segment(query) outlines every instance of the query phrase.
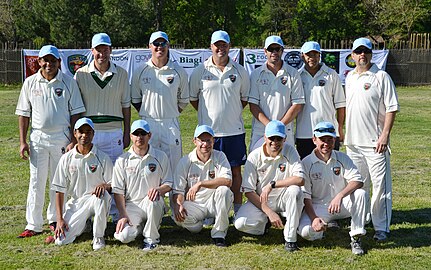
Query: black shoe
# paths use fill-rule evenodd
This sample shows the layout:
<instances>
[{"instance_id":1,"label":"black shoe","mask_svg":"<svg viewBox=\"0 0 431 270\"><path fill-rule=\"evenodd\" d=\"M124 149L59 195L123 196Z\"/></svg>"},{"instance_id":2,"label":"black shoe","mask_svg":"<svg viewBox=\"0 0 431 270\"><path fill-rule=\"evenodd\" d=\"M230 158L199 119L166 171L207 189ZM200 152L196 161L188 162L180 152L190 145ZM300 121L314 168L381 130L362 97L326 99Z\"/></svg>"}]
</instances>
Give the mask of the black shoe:
<instances>
[{"instance_id":1,"label":"black shoe","mask_svg":"<svg viewBox=\"0 0 431 270\"><path fill-rule=\"evenodd\" d=\"M286 251L291 252L299 251L300 249L298 247L296 242L285 242L285 247L284 247Z\"/></svg>"},{"instance_id":2,"label":"black shoe","mask_svg":"<svg viewBox=\"0 0 431 270\"><path fill-rule=\"evenodd\" d=\"M224 238L212 238L214 243L217 247L227 247L227 246L226 242Z\"/></svg>"},{"instance_id":3,"label":"black shoe","mask_svg":"<svg viewBox=\"0 0 431 270\"><path fill-rule=\"evenodd\" d=\"M269 219L268 218L266 225L265 223L264 235L265 235L269 233L269 229L270 229L272 224L271 223Z\"/></svg>"}]
</instances>

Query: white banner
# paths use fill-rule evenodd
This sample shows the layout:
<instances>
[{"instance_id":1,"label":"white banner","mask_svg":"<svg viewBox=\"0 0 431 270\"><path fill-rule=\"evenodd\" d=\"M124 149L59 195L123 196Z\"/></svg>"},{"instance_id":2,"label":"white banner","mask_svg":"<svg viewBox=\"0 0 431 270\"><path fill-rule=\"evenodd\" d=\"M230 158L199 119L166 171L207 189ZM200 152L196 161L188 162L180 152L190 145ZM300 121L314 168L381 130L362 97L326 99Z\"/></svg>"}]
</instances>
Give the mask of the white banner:
<instances>
[{"instance_id":1,"label":"white banner","mask_svg":"<svg viewBox=\"0 0 431 270\"><path fill-rule=\"evenodd\" d=\"M133 73L136 69L144 65L151 57L151 53L149 49L124 49L116 50L112 50L111 61L117 65L125 69L128 73L130 82ZM184 67L189 75L190 75L195 67L202 63L211 56L212 53L210 49L186 49L182 50L170 49L170 59L178 62L180 66ZM78 68L87 64L93 59L90 49L79 50L75 49L60 49L59 51L61 59L61 69L63 73L73 76ZM38 62L37 62L39 50L23 50L24 62L23 60L24 79L33 74L36 73L39 68ZM240 49L231 49L229 53L230 57L235 61L239 63Z\"/></svg>"},{"instance_id":2,"label":"white banner","mask_svg":"<svg viewBox=\"0 0 431 270\"><path fill-rule=\"evenodd\" d=\"M355 69L355 64L351 56L351 50L347 49L342 50L340 49L336 49L332 50L322 50L321 59L326 65L337 71L344 85L345 78L349 71ZM244 65L247 71L250 73L255 69L264 64L266 60L266 56L263 49L243 49L244 57ZM290 65L298 69L303 66L303 62L301 58L299 49L285 49L281 58ZM387 59L389 52L388 50L373 50L372 62L376 64L379 68L384 70L386 67Z\"/></svg>"}]
</instances>

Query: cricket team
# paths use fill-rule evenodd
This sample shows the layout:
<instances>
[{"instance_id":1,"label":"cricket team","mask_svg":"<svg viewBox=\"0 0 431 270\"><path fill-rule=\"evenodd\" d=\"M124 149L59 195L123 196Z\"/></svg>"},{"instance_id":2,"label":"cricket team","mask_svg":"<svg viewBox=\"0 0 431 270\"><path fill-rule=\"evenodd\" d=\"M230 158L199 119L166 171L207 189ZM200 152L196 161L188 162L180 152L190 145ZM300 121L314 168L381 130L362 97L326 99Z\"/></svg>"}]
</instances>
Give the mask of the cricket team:
<instances>
[{"instance_id":1,"label":"cricket team","mask_svg":"<svg viewBox=\"0 0 431 270\"><path fill-rule=\"evenodd\" d=\"M153 32L149 41L151 57L145 65L133 73L131 86L126 71L111 62L112 42L106 32L93 35L91 50L94 60L77 71L73 79L60 71L60 57L57 47L50 45L42 46L38 56L39 71L24 81L15 112L19 117L20 157L30 161L30 180L26 209L27 226L18 238L31 237L42 233L44 221L43 214L46 180L50 180L47 218L53 234L45 240L60 245L70 244L85 231L93 231L93 250L105 247L105 231L110 215L115 227L114 238L123 243L134 241L138 235L143 235L143 251L155 250L160 241L159 229L167 208L165 197L169 199L173 222L193 233L200 232L204 226L210 226L212 242L219 247L227 247L226 238L230 222L239 231L254 235L265 235L271 227L283 229L285 251L294 252L298 250L297 235L309 241L322 239L327 228L336 225L336 220L351 218L350 237L352 254L359 255L366 253L360 244L367 224L372 222L376 242L388 239L392 210L392 187L389 138L399 104L394 84L389 75L372 63L372 44L367 38L360 38L354 41L351 55L357 67L348 74L344 90L336 72L321 62L321 49L317 42L309 41L302 44L301 55L304 65L299 71L282 61L284 45L280 36L268 36L264 48L267 61L249 76L245 69L229 57L230 39L228 32L220 30L213 33L211 39L211 56L193 71L189 79L183 68L169 58L169 37L164 31ZM178 117L189 102L197 112L198 123L193 136L194 149L184 157ZM250 152L246 152L244 120L241 113L248 103L253 117ZM131 104L138 111L140 119L131 123ZM346 147L346 153L338 151L342 142Z\"/></svg>"}]
</instances>

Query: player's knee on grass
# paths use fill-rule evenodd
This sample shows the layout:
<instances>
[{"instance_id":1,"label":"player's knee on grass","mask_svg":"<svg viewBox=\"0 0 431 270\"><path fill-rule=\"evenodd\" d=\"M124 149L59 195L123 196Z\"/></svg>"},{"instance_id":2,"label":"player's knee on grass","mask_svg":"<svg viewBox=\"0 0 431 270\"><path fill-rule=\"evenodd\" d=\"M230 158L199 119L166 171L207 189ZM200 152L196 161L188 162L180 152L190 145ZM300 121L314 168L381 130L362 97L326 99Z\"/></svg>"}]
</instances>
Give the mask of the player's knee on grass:
<instances>
[{"instance_id":1,"label":"player's knee on grass","mask_svg":"<svg viewBox=\"0 0 431 270\"><path fill-rule=\"evenodd\" d=\"M298 233L299 233L301 237L309 241L311 241L318 240L323 238L323 232L318 232L314 231L311 225L307 225L303 227L298 229Z\"/></svg>"}]
</instances>

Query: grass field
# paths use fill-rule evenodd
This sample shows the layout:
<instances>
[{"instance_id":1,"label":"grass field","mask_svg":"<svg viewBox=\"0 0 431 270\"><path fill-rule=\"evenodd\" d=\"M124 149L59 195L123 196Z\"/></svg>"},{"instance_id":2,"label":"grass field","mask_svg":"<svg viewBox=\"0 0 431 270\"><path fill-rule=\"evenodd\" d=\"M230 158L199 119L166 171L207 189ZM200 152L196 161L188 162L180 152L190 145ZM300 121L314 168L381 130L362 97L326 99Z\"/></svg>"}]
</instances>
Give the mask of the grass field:
<instances>
[{"instance_id":1,"label":"grass field","mask_svg":"<svg viewBox=\"0 0 431 270\"><path fill-rule=\"evenodd\" d=\"M17 118L14 114L20 86L0 86L0 113L1 117L0 138L0 269L181 269L352 269L431 269L431 144L430 140L431 126L431 87L398 88L401 110L396 119L391 138L392 150L393 196L393 216L390 241L383 243L377 243L372 239L373 231L370 226L362 242L368 253L360 258L352 255L350 250L347 224L343 223L342 229L328 232L323 241L307 242L299 238L298 243L301 248L300 252L289 254L284 251L282 231L278 229L271 229L268 235L260 237L249 236L236 231L232 225L229 229L227 240L230 244L229 248L221 249L212 245L210 237L210 229L204 229L200 234L192 234L174 225L168 216L164 218L161 229L161 243L155 251L145 253L141 251L142 237L127 245L120 243L113 238L114 227L109 223L106 235L106 248L97 252L92 251L91 234L84 234L73 244L62 247L44 244L44 240L48 233L48 227L44 234L27 239L15 238L25 227L25 205L28 187L28 162L21 160L18 154L19 147ZM197 123L195 111L189 105L180 118L182 130L185 154L192 149L191 139L193 130ZM247 106L244 116L248 135L250 134L251 118ZM132 119L138 119L135 111Z\"/></svg>"}]
</instances>

